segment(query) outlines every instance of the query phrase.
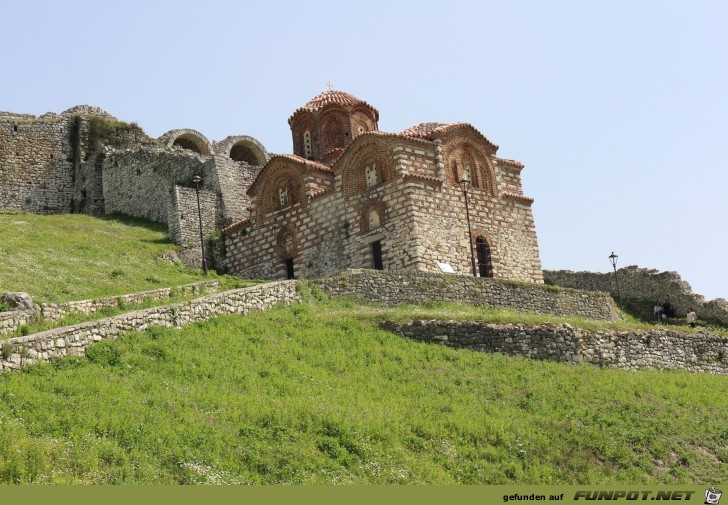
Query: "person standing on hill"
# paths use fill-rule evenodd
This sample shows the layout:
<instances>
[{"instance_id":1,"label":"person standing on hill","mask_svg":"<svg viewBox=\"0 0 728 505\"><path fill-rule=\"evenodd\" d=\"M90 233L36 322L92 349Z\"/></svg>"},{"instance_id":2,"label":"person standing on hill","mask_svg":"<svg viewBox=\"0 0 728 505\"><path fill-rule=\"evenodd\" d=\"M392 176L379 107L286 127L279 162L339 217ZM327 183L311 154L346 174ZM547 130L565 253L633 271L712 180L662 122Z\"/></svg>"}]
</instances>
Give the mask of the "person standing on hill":
<instances>
[{"instance_id":1,"label":"person standing on hill","mask_svg":"<svg viewBox=\"0 0 728 505\"><path fill-rule=\"evenodd\" d=\"M688 309L687 318L687 322L691 328L695 328L696 323L697 319L697 315L696 314L691 307L689 308Z\"/></svg>"}]
</instances>

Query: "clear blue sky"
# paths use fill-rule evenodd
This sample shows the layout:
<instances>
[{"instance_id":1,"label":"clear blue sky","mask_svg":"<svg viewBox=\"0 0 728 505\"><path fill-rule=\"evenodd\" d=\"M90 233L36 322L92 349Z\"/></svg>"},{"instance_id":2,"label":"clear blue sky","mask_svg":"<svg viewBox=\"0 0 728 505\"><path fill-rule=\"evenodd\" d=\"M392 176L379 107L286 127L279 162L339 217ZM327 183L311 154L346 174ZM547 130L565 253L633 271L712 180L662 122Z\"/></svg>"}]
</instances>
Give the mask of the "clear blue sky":
<instances>
[{"instance_id":1,"label":"clear blue sky","mask_svg":"<svg viewBox=\"0 0 728 505\"><path fill-rule=\"evenodd\" d=\"M124 121L136 121L154 138L174 128L194 128L213 140L243 134L254 136L273 153L292 151L287 118L297 108L325 89L328 81L380 109L380 130L396 132L425 121L469 122L500 147L499 155L524 162L524 191L535 199L534 210L543 268L610 272L609 253L618 252L621 264L676 271L706 298L728 297L727 239L726 228L728 175L728 1L611 1L367 1L176 1L74 2L0 0L3 45L0 75L0 110L36 114L59 112L78 104L98 105Z\"/></svg>"}]
</instances>

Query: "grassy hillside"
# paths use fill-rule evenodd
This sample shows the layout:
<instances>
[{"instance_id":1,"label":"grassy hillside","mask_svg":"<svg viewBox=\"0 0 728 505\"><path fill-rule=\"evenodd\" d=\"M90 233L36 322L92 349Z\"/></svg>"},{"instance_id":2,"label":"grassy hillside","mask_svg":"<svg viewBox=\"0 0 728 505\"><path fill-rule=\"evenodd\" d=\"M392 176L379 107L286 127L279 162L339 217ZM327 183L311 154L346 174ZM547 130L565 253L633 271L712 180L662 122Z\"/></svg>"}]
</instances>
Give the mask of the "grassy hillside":
<instances>
[{"instance_id":1,"label":"grassy hillside","mask_svg":"<svg viewBox=\"0 0 728 505\"><path fill-rule=\"evenodd\" d=\"M83 215L61 215L45 216L29 214L0 214L0 293L7 291L26 291L38 302L52 302L78 300L117 295L198 281L202 279L201 273L157 258L177 247L169 241L164 227L147 221L118 217L95 218Z\"/></svg>"},{"instance_id":2,"label":"grassy hillside","mask_svg":"<svg viewBox=\"0 0 728 505\"><path fill-rule=\"evenodd\" d=\"M407 341L371 326L384 309L340 301L316 300L310 296L307 303L246 317L227 316L179 330L157 328L91 347L86 358L29 367L22 372L0 375L0 482L107 483L513 483L528 484L707 483L728 481L728 398L716 393L728 389L728 377L672 372L634 372L515 359ZM427 309L408 308L386 309L404 319L430 311L457 315L461 309L450 306Z\"/></svg>"}]
</instances>

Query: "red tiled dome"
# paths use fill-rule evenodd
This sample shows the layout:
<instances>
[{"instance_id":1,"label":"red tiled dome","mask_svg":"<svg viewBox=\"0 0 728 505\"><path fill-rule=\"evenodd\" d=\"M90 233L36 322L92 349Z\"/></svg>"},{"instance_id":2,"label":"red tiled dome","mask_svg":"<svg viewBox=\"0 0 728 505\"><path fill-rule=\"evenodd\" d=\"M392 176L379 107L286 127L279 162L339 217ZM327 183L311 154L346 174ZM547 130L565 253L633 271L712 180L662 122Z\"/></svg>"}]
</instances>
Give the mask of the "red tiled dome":
<instances>
[{"instance_id":1,"label":"red tiled dome","mask_svg":"<svg viewBox=\"0 0 728 505\"><path fill-rule=\"evenodd\" d=\"M299 108L293 113L289 119L289 124L296 115L302 111L315 112L320 110L329 105L342 105L347 106L364 105L373 111L376 119L378 120L379 114L377 110L368 103L345 92L333 90L328 90L316 96L303 106Z\"/></svg>"},{"instance_id":2,"label":"red tiled dome","mask_svg":"<svg viewBox=\"0 0 728 505\"><path fill-rule=\"evenodd\" d=\"M330 90L322 93L310 100L303 108L313 110L317 110L329 104L354 105L358 103L362 103L362 101L352 95L341 91Z\"/></svg>"}]
</instances>

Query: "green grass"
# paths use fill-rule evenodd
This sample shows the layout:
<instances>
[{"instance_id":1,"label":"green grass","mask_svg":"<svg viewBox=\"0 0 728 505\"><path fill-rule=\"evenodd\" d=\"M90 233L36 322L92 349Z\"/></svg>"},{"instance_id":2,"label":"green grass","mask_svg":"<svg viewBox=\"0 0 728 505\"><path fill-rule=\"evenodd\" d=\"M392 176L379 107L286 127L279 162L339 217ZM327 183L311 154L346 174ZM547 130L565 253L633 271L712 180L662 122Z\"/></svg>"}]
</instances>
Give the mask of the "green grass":
<instances>
[{"instance_id":1,"label":"green grass","mask_svg":"<svg viewBox=\"0 0 728 505\"><path fill-rule=\"evenodd\" d=\"M203 280L202 273L167 261L155 259L176 246L169 241L164 227L147 221L117 216L98 218L75 214L46 216L29 214L0 214L0 293L7 291L24 291L29 293L36 302L57 302L98 298L185 284ZM217 278L215 273L211 272L210 278Z\"/></svg>"},{"instance_id":2,"label":"green grass","mask_svg":"<svg viewBox=\"0 0 728 505\"><path fill-rule=\"evenodd\" d=\"M725 482L728 477L728 399L719 393L728 387L728 377L672 372L636 372L565 365L458 350L404 340L371 325L383 314L411 318L440 308L381 309L379 314L346 300L332 300L303 286L306 303L245 317L225 316L178 330L155 328L91 347L86 358L67 359L0 376L0 482L69 483L245 483L308 484L358 483L569 484L663 484Z\"/></svg>"}]
</instances>

